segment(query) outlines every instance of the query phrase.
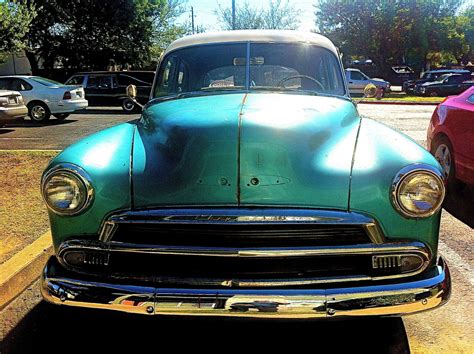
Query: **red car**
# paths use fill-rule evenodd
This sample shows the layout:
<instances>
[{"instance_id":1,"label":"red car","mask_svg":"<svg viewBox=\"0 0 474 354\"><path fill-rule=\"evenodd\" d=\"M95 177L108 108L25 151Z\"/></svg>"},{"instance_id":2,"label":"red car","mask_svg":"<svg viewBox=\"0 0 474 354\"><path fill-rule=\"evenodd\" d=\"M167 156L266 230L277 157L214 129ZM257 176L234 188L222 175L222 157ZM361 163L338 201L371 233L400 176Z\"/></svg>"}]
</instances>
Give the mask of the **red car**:
<instances>
[{"instance_id":1,"label":"red car","mask_svg":"<svg viewBox=\"0 0 474 354\"><path fill-rule=\"evenodd\" d=\"M441 165L449 186L458 180L474 187L474 87L471 87L459 95L455 96L447 97L442 103L438 105L432 116L428 129L427 140L427 148L434 155Z\"/></svg>"}]
</instances>

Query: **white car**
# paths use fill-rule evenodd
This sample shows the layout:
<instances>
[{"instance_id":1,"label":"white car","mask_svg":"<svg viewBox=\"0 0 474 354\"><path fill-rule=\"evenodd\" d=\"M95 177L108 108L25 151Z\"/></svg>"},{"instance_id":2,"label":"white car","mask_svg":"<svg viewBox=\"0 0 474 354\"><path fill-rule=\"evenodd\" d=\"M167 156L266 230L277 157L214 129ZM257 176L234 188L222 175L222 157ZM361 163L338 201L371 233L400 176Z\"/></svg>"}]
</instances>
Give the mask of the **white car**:
<instances>
[{"instance_id":1,"label":"white car","mask_svg":"<svg viewBox=\"0 0 474 354\"><path fill-rule=\"evenodd\" d=\"M349 68L345 69L345 73L350 93L351 94L364 94L364 88L369 84L373 84L378 87L382 88L384 94L390 92L390 83L382 79L376 78L369 78L368 76L358 69Z\"/></svg>"},{"instance_id":2,"label":"white car","mask_svg":"<svg viewBox=\"0 0 474 354\"><path fill-rule=\"evenodd\" d=\"M23 98L19 92L13 91L4 90L0 90L0 127L4 126L7 123L15 122L17 120L22 119L26 116L28 112L27 108L24 104Z\"/></svg>"},{"instance_id":3,"label":"white car","mask_svg":"<svg viewBox=\"0 0 474 354\"><path fill-rule=\"evenodd\" d=\"M32 121L39 122L46 122L52 115L58 119L64 119L68 117L70 113L87 108L88 102L85 98L84 90L82 87L65 85L58 82L37 76L4 76L0 77L0 90L12 90L20 92L28 109L28 113Z\"/></svg>"}]
</instances>

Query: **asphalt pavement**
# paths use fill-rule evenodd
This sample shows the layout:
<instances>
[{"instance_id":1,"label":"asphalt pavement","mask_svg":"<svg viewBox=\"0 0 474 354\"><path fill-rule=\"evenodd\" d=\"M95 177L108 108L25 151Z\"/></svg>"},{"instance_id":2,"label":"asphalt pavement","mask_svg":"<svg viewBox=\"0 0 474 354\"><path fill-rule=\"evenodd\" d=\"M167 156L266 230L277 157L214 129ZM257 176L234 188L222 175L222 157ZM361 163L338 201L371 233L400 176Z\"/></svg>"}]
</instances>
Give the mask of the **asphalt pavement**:
<instances>
[{"instance_id":1,"label":"asphalt pavement","mask_svg":"<svg viewBox=\"0 0 474 354\"><path fill-rule=\"evenodd\" d=\"M453 283L453 291L450 303L439 309L398 319L366 319L351 321L317 322L293 322L243 321L216 319L151 318L88 310L57 307L42 302L38 293L38 283L34 284L0 314L0 336L4 341L0 353L35 352L48 345L52 336L54 343L67 350L70 344L77 349L92 350L104 347L120 350L131 344L150 350L158 350L172 345L173 350L277 350L289 345L293 351L326 349L337 352L338 349L369 352L407 352L408 342L413 352L429 353L474 352L472 336L474 332L473 297L474 284L473 261L474 231L467 225L474 214L470 190L462 189L448 199L450 213L443 211L440 233L440 251L445 257L450 267ZM78 139L109 126L136 119L140 115L127 115L118 109L88 109L85 113L75 114L63 122L52 120L48 126L25 123L0 129L0 149L61 149ZM423 147L426 143L426 131L434 106L361 105L359 109L360 113L401 131L414 139Z\"/></svg>"}]
</instances>

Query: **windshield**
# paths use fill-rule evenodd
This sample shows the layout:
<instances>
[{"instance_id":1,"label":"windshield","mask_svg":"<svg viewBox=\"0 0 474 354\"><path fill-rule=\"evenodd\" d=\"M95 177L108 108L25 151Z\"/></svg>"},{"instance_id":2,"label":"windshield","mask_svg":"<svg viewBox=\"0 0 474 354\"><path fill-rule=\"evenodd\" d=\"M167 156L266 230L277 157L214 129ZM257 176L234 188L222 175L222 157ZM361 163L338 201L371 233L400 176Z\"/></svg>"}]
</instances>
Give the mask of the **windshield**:
<instances>
[{"instance_id":1,"label":"windshield","mask_svg":"<svg viewBox=\"0 0 474 354\"><path fill-rule=\"evenodd\" d=\"M32 80L45 86L61 86L64 85L60 83L53 80L48 79L40 77L31 77L31 81Z\"/></svg>"},{"instance_id":2,"label":"windshield","mask_svg":"<svg viewBox=\"0 0 474 354\"><path fill-rule=\"evenodd\" d=\"M296 92L314 94L341 95L346 93L339 63L336 56L332 52L320 47L306 44L274 43L235 43L231 44L218 44L190 47L177 50L167 55L164 59L160 67L153 97L159 97L184 93L208 92L240 90Z\"/></svg>"},{"instance_id":3,"label":"windshield","mask_svg":"<svg viewBox=\"0 0 474 354\"><path fill-rule=\"evenodd\" d=\"M436 79L437 82L441 82L443 81L453 75L451 74L445 74L441 75L438 77Z\"/></svg>"}]
</instances>

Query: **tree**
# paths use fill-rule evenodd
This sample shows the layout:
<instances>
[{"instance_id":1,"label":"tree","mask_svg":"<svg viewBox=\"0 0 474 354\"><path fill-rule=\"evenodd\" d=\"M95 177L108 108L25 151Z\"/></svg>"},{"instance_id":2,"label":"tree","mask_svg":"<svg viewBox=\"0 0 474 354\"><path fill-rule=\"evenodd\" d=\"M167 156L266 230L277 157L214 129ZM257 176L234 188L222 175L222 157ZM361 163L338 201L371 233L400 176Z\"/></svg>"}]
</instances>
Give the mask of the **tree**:
<instances>
[{"instance_id":1,"label":"tree","mask_svg":"<svg viewBox=\"0 0 474 354\"><path fill-rule=\"evenodd\" d=\"M59 0L35 0L34 2L38 7L38 15L41 21L33 22L29 37L32 49L29 56L31 62L41 61L45 69L51 69L58 66L75 70L88 69L95 70L104 69L112 62L119 65L127 64L133 67L142 67L151 61L155 52L155 46L161 48L181 34L178 27L173 25L173 20L179 15L181 0L85 0L81 1Z\"/></svg>"},{"instance_id":2,"label":"tree","mask_svg":"<svg viewBox=\"0 0 474 354\"><path fill-rule=\"evenodd\" d=\"M27 5L13 1L0 2L0 63L3 63L9 53L15 53L24 50L27 46L27 40L26 36L29 30L29 26L36 14L34 6L28 9Z\"/></svg>"},{"instance_id":3,"label":"tree","mask_svg":"<svg viewBox=\"0 0 474 354\"><path fill-rule=\"evenodd\" d=\"M389 2L384 0L361 0L350 2L343 0L321 0L315 6L316 24L321 32L329 36L341 49L347 55L361 55L370 57L388 73L392 65L407 61L417 64L419 70L429 62L430 52L438 52L446 48L449 41L449 32L446 27L449 18L454 18L459 7L463 4L465 0L394 0Z\"/></svg>"},{"instance_id":4,"label":"tree","mask_svg":"<svg viewBox=\"0 0 474 354\"><path fill-rule=\"evenodd\" d=\"M247 1L244 2L242 6L236 6L235 13L235 29L295 29L299 27L300 21L301 10L291 6L288 0L284 3L280 0L270 1L269 4L268 9L251 7ZM215 12L224 30L233 30L232 8L228 7L224 8L219 5Z\"/></svg>"}]
</instances>

